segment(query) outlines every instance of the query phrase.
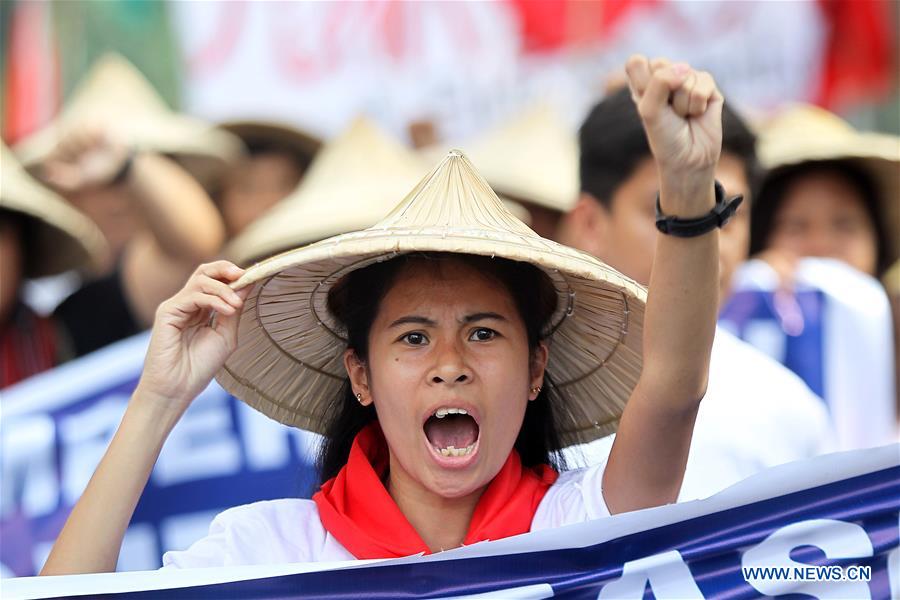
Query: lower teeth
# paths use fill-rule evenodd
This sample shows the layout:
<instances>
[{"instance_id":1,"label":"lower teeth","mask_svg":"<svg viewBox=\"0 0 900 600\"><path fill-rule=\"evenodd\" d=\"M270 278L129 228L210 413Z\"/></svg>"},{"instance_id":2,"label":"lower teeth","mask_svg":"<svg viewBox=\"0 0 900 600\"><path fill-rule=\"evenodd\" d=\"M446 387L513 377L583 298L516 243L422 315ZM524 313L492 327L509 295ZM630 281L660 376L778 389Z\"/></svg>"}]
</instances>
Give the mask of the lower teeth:
<instances>
[{"instance_id":1,"label":"lower teeth","mask_svg":"<svg viewBox=\"0 0 900 600\"><path fill-rule=\"evenodd\" d=\"M445 448L441 448L437 449L444 457L451 456L457 457L469 455L474 450L475 444L471 444L471 445L465 448L458 448L458 449L453 446L449 446Z\"/></svg>"}]
</instances>

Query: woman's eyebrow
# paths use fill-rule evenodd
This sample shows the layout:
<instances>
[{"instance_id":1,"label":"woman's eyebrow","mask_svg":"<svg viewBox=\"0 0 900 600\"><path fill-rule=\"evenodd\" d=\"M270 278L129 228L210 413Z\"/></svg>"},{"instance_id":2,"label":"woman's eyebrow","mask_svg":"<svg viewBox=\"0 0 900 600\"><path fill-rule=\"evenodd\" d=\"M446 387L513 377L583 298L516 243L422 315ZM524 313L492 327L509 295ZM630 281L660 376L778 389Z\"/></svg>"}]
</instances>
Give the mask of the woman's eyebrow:
<instances>
[{"instance_id":1,"label":"woman's eyebrow","mask_svg":"<svg viewBox=\"0 0 900 600\"><path fill-rule=\"evenodd\" d=\"M435 321L422 316L414 315L408 315L399 318L391 323L387 328L393 328L401 325L412 324L422 325L430 327L434 327L437 325Z\"/></svg>"},{"instance_id":2,"label":"woman's eyebrow","mask_svg":"<svg viewBox=\"0 0 900 600\"><path fill-rule=\"evenodd\" d=\"M506 317L494 312L480 312L465 316L462 320L462 323L466 324L482 320L493 319L491 320L507 321Z\"/></svg>"}]
</instances>

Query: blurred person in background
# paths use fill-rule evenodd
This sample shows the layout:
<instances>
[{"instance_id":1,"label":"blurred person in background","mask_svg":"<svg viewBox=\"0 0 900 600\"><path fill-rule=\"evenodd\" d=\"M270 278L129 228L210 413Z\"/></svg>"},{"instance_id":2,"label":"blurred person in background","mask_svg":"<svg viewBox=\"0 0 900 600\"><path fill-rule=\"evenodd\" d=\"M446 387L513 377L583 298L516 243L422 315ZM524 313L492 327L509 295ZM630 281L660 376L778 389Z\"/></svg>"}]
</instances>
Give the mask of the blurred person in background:
<instances>
[{"instance_id":1,"label":"blurred person in background","mask_svg":"<svg viewBox=\"0 0 900 600\"><path fill-rule=\"evenodd\" d=\"M114 54L101 58L74 93L55 121L14 147L29 170L44 183L93 220L103 232L110 248L102 269L54 308L53 315L71 325L72 351L79 356L150 327L158 304L179 288L196 265L217 255L226 237L221 218L201 182L210 184L240 152L240 142L227 133L215 131L208 125L169 111L139 72L124 59Z\"/></svg>"},{"instance_id":2,"label":"blurred person in background","mask_svg":"<svg viewBox=\"0 0 900 600\"><path fill-rule=\"evenodd\" d=\"M680 500L705 497L768 467L813 456L831 449L833 434L823 403L790 371L719 327L714 341L708 391L701 403ZM577 202L564 218L558 235L561 242L589 252L644 285L648 284L653 263L656 236L655 207L659 186L658 173L628 89L617 89L593 107L579 131L581 192ZM723 112L723 149L714 174L729 195L742 193L744 200L734 217L720 231L719 277L720 301L728 295L732 273L748 255L750 230L749 209L757 166L754 134L726 102ZM610 437L580 448L587 462L599 460L610 450Z\"/></svg>"},{"instance_id":3,"label":"blurred person in background","mask_svg":"<svg viewBox=\"0 0 900 600\"><path fill-rule=\"evenodd\" d=\"M4 144L0 149L0 168L2 172L2 185L0 189L0 388L4 388L57 365L72 356L66 323L39 315L22 301L22 285L28 278L50 276L72 269L91 269L101 262L107 250L102 234L92 222L51 191L30 177Z\"/></svg>"},{"instance_id":4,"label":"blurred person in background","mask_svg":"<svg viewBox=\"0 0 900 600\"><path fill-rule=\"evenodd\" d=\"M769 171L761 185L758 197L753 207L753 225L751 229L751 253L767 260L788 282L797 260L803 257L820 257L837 259L872 277L880 278L900 252L900 137L882 134L858 132L838 117L818 107L801 105L787 110L767 123L760 138L760 156Z\"/></svg>"},{"instance_id":5,"label":"blurred person in background","mask_svg":"<svg viewBox=\"0 0 900 600\"><path fill-rule=\"evenodd\" d=\"M889 266L900 257L900 137L872 132L860 132L834 114L815 106L799 105L788 108L765 123L760 135L760 158L768 170L752 212L751 251L757 259L742 269L742 277L750 286L770 275L777 280L776 307L783 322L796 312L798 333L816 317L803 313L797 294L809 288L823 291L832 304L841 306L843 313L830 312L830 321L821 324L832 332L852 328L854 335L839 340L841 349L821 354L816 370L826 374L823 394L835 417L843 447L850 448L885 443L896 436L896 428L884 429L900 413L896 360L860 357L869 353L898 356L896 344L886 332L892 330L887 298L875 280L883 278ZM838 313L849 327L838 324ZM853 268L842 269L840 262Z\"/></svg>"},{"instance_id":6,"label":"blurred person in background","mask_svg":"<svg viewBox=\"0 0 900 600\"><path fill-rule=\"evenodd\" d=\"M321 140L286 124L250 120L232 122L221 125L222 129L240 138L247 150L246 154L225 174L222 187L214 196L225 224L227 237L231 239L240 234L247 226L291 194L300 183L310 164L321 145Z\"/></svg>"},{"instance_id":7,"label":"blurred person in background","mask_svg":"<svg viewBox=\"0 0 900 600\"><path fill-rule=\"evenodd\" d=\"M893 320L893 329L895 348L895 375L896 409L899 418L900 416L900 259L893 264L893 265L885 274L882 280L890 300Z\"/></svg>"}]
</instances>

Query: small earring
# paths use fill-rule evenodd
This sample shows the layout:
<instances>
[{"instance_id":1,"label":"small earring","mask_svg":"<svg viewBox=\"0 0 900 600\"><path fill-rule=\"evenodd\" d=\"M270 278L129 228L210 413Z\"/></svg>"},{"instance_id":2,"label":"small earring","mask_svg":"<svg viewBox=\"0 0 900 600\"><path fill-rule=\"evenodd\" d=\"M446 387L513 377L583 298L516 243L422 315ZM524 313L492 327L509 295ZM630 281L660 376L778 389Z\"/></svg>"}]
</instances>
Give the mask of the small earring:
<instances>
[{"instance_id":1,"label":"small earring","mask_svg":"<svg viewBox=\"0 0 900 600\"><path fill-rule=\"evenodd\" d=\"M360 393L356 393L355 396L357 400L361 405L362 403L362 394Z\"/></svg>"},{"instance_id":2,"label":"small earring","mask_svg":"<svg viewBox=\"0 0 900 600\"><path fill-rule=\"evenodd\" d=\"M540 386L536 386L531 388L531 392L536 395L540 393L542 389L542 387Z\"/></svg>"}]
</instances>

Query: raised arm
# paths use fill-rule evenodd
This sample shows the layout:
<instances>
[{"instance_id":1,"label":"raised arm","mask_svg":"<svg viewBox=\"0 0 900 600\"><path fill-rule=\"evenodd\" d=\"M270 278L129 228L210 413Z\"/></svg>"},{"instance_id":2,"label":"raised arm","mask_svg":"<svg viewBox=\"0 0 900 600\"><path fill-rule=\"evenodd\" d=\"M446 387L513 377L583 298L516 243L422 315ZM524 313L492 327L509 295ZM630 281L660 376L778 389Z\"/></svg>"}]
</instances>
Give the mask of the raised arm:
<instances>
[{"instance_id":1,"label":"raised arm","mask_svg":"<svg viewBox=\"0 0 900 600\"><path fill-rule=\"evenodd\" d=\"M136 505L165 440L191 402L208 384L236 345L239 313L249 287L234 293L226 283L237 279L244 271L229 263L222 261L200 266L180 292L159 306L142 375L113 440L83 494L73 509L40 575L55 575L114 571L122 541ZM212 311L217 313L214 327L207 327Z\"/></svg>"},{"instance_id":2,"label":"raised arm","mask_svg":"<svg viewBox=\"0 0 900 600\"><path fill-rule=\"evenodd\" d=\"M718 229L689 239L659 233L650 281L644 326L644 353L641 377L625 408L604 475L604 497L611 512L616 513L674 502L680 490L699 403L706 390L718 301ZM664 214L685 219L705 216L715 205L714 170L720 154L722 134L721 115L723 100L710 74L691 69L688 65L634 56L627 63L629 84L658 167L661 209Z\"/></svg>"},{"instance_id":3,"label":"raised arm","mask_svg":"<svg viewBox=\"0 0 900 600\"><path fill-rule=\"evenodd\" d=\"M122 260L122 281L129 307L136 322L145 327L152 323L157 306L177 291L197 265L215 257L225 240L224 224L213 202L197 181L179 165L162 155L148 151L129 152L128 147L101 129L85 128L68 134L42 165L41 174L44 180L62 193L88 193L99 188L110 189L123 196L139 210L146 225L124 248Z\"/></svg>"}]
</instances>

